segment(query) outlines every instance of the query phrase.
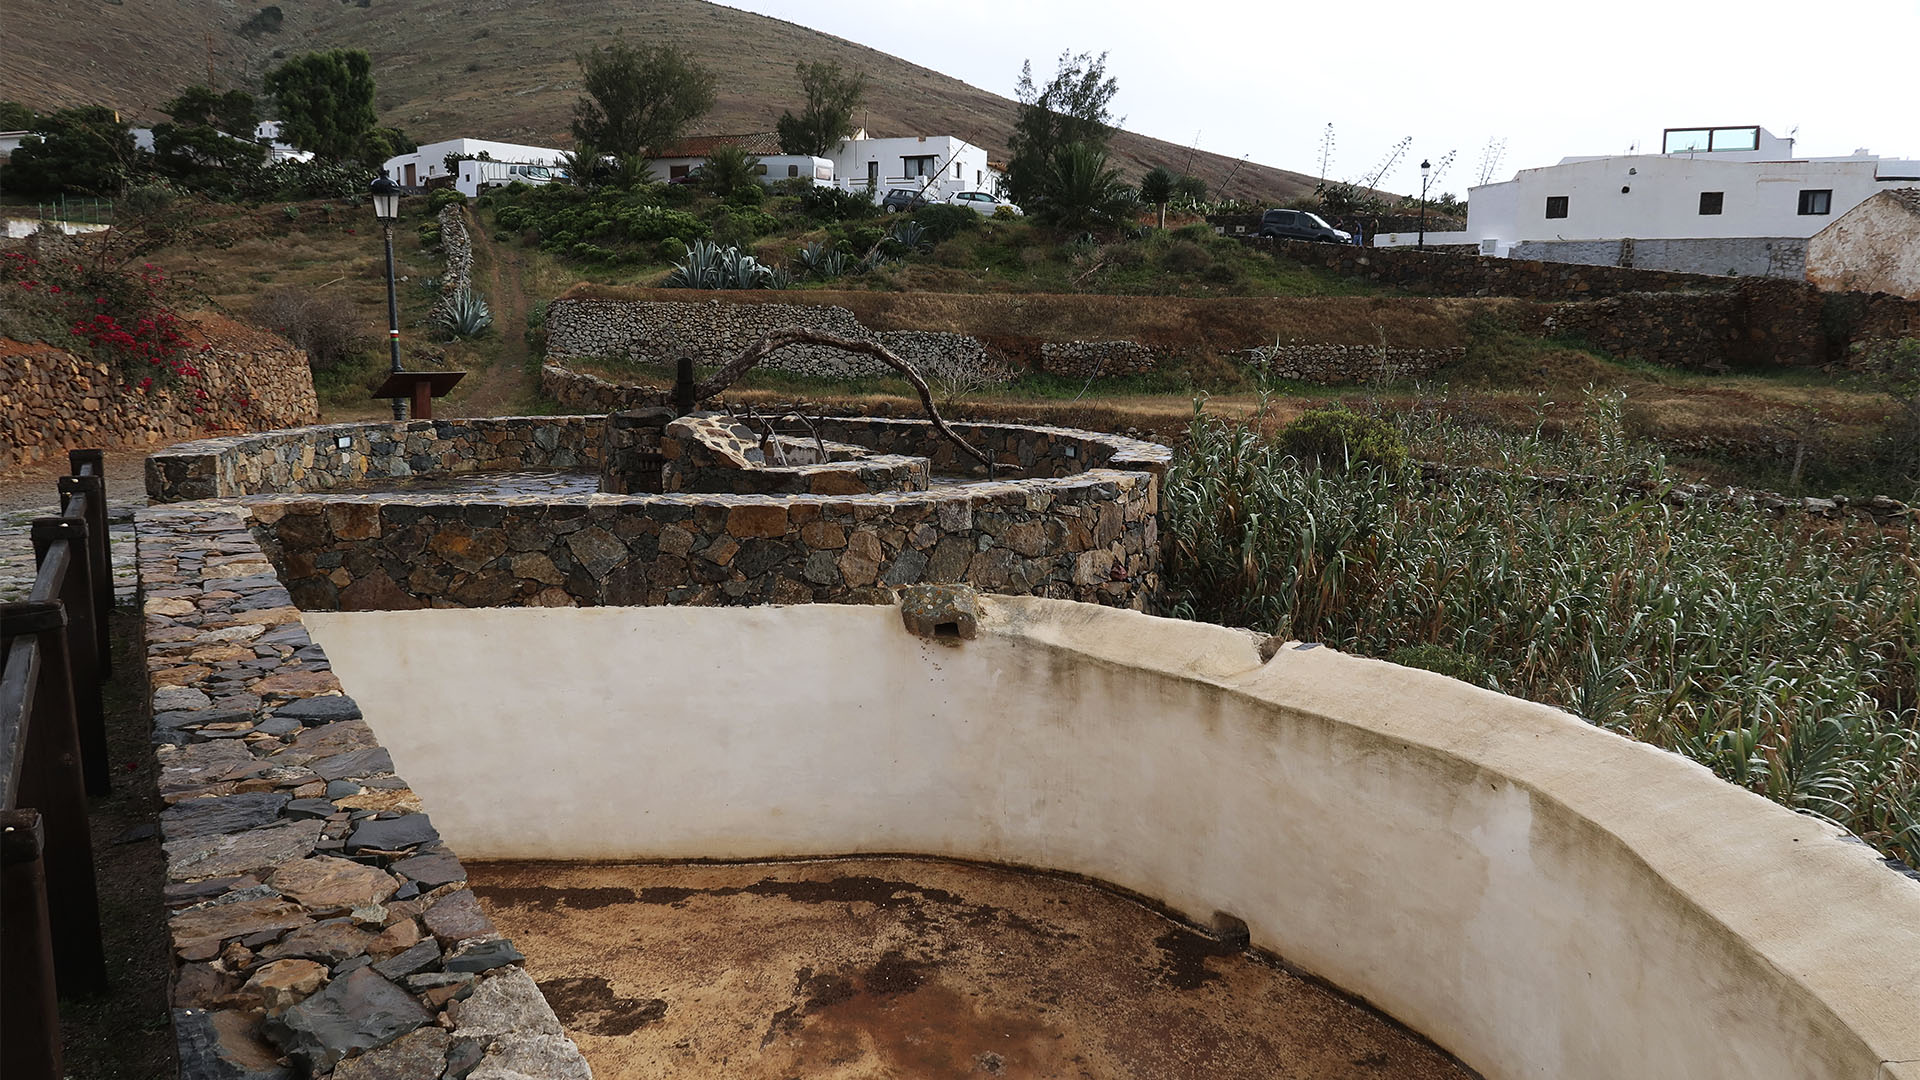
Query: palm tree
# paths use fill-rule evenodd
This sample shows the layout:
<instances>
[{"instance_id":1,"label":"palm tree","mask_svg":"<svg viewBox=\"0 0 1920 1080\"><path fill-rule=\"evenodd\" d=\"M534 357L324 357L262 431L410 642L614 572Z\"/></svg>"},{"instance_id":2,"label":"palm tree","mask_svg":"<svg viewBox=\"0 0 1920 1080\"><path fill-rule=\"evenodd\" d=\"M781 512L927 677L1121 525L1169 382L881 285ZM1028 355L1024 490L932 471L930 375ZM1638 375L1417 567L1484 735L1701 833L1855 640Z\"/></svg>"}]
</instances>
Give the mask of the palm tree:
<instances>
[{"instance_id":1,"label":"palm tree","mask_svg":"<svg viewBox=\"0 0 1920 1080\"><path fill-rule=\"evenodd\" d=\"M1108 167L1108 155L1103 148L1083 142L1072 142L1058 149L1050 163L1046 196L1041 205L1042 211L1057 224L1067 228L1084 228L1098 224L1109 224L1123 215L1135 196L1132 188L1120 180L1117 171Z\"/></svg>"},{"instance_id":2,"label":"palm tree","mask_svg":"<svg viewBox=\"0 0 1920 1080\"><path fill-rule=\"evenodd\" d=\"M1158 227L1164 230L1167 204L1174 197L1175 176L1163 166L1155 166L1142 177L1139 190L1141 199L1147 203L1155 205L1158 211Z\"/></svg>"},{"instance_id":3,"label":"palm tree","mask_svg":"<svg viewBox=\"0 0 1920 1080\"><path fill-rule=\"evenodd\" d=\"M712 194L724 197L736 189L758 183L757 167L761 164L760 159L736 144L724 144L714 148L699 169L700 179Z\"/></svg>"}]
</instances>

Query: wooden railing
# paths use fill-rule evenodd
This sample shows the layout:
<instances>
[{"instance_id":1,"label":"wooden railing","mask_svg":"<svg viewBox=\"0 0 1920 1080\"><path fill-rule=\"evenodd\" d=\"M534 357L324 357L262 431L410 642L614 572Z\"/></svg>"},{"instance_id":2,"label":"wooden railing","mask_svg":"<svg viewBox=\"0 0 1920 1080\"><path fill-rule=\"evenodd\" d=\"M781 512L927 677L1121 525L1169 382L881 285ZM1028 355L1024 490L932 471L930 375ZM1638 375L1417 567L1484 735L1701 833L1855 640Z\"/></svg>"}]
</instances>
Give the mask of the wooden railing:
<instances>
[{"instance_id":1,"label":"wooden railing","mask_svg":"<svg viewBox=\"0 0 1920 1080\"><path fill-rule=\"evenodd\" d=\"M62 514L34 519L30 527L38 568L34 586L25 602L0 604L0 1075L10 1080L60 1080L63 1074L57 998L105 989L105 966L88 820L87 796L108 794L110 785L101 683L111 673L108 622L113 602L103 458L97 449L70 453L71 475L58 480Z\"/></svg>"}]
</instances>

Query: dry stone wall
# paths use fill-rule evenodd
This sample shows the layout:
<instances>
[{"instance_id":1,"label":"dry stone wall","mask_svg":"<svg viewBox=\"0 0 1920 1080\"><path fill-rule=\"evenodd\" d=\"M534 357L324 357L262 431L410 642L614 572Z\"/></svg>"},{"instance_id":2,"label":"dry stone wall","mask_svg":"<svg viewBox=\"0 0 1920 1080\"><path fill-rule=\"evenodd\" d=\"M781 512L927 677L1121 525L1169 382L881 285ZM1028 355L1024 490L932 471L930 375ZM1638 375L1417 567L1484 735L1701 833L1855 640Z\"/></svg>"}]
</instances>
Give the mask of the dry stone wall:
<instances>
[{"instance_id":1,"label":"dry stone wall","mask_svg":"<svg viewBox=\"0 0 1920 1080\"><path fill-rule=\"evenodd\" d=\"M167 866L164 893L173 962L170 999L182 1077L262 1080L462 1077L533 1080L590 1080L590 1068L561 1026L512 943L501 936L468 888L465 870L335 677L242 518L231 510L203 505L142 510L137 519L146 655L162 801L160 823Z\"/></svg>"},{"instance_id":2,"label":"dry stone wall","mask_svg":"<svg viewBox=\"0 0 1920 1080\"><path fill-rule=\"evenodd\" d=\"M210 431L276 428L311 423L318 417L318 406L305 353L269 336L249 331L239 335L217 334L203 339L193 362L203 375L168 383L157 379L145 388L127 381L111 365L48 346L0 341L0 470L56 459L68 449L104 445L151 445L202 436Z\"/></svg>"},{"instance_id":3,"label":"dry stone wall","mask_svg":"<svg viewBox=\"0 0 1920 1080\"><path fill-rule=\"evenodd\" d=\"M1291 342L1250 349L1249 366L1267 377L1322 384L1386 382L1426 376L1464 357L1465 347L1419 349L1384 346L1350 345L1306 342Z\"/></svg>"},{"instance_id":4,"label":"dry stone wall","mask_svg":"<svg viewBox=\"0 0 1920 1080\"><path fill-rule=\"evenodd\" d=\"M547 311L548 356L555 359L618 358L670 366L681 354L691 352L700 368L718 368L765 334L792 329L805 329L883 345L929 378L1007 381L1011 371L990 358L983 342L961 334L915 331L870 332L849 310L835 306L702 302L618 301L561 298L550 303ZM761 361L764 367L817 377L854 378L893 374L893 369L872 357L821 346L794 344Z\"/></svg>"}]
</instances>

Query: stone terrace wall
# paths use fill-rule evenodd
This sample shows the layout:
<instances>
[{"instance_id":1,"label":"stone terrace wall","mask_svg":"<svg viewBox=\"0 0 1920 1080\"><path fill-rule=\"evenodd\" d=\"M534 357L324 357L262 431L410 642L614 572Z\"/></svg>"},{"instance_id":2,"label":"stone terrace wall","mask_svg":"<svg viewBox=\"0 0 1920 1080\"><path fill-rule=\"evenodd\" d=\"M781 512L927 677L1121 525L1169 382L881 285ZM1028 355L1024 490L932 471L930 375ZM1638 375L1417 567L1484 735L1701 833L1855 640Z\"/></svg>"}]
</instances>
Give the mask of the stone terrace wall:
<instances>
[{"instance_id":1,"label":"stone terrace wall","mask_svg":"<svg viewBox=\"0 0 1920 1080\"><path fill-rule=\"evenodd\" d=\"M1405 248L1379 248L1285 240L1249 238L1243 242L1301 264L1429 295L1462 296L1503 296L1547 300L1585 299L1627 293L1677 291L1713 291L1731 288L1739 279L1617 267L1462 255Z\"/></svg>"},{"instance_id":2,"label":"stone terrace wall","mask_svg":"<svg viewBox=\"0 0 1920 1080\"><path fill-rule=\"evenodd\" d=\"M182 1077L260 1080L466 1077L470 1080L588 1080L591 1073L509 941L502 938L467 887L465 871L333 675L243 520L228 508L152 508L137 515L146 654L164 810L159 814L167 863L165 898L174 967L170 1002Z\"/></svg>"},{"instance_id":3,"label":"stone terrace wall","mask_svg":"<svg viewBox=\"0 0 1920 1080\"><path fill-rule=\"evenodd\" d=\"M1613 354L1685 369L1706 370L1847 364L1856 350L1881 340L1920 333L1920 302L1883 294L1829 293L1801 281L1755 277L1735 278L1573 264L1255 239L1245 241L1297 262L1427 295L1448 296L1503 296L1557 302L1524 329L1577 336Z\"/></svg>"},{"instance_id":4,"label":"stone terrace wall","mask_svg":"<svg viewBox=\"0 0 1920 1080\"><path fill-rule=\"evenodd\" d=\"M745 496L723 495L590 496L553 500L381 495L259 498L246 504L296 603L307 609L378 610L436 607L893 602L892 588L919 583L965 583L983 591L1044 596L1151 610L1159 592L1158 481L1144 473L1097 470L1062 479L1034 479L861 496Z\"/></svg>"},{"instance_id":5,"label":"stone terrace wall","mask_svg":"<svg viewBox=\"0 0 1920 1080\"><path fill-rule=\"evenodd\" d=\"M373 479L450 476L486 471L542 469L582 470L599 468L603 420L595 416L458 419L328 425L213 439L179 445L149 456L146 466L148 495L156 503L258 494L333 490Z\"/></svg>"},{"instance_id":6,"label":"stone terrace wall","mask_svg":"<svg viewBox=\"0 0 1920 1080\"><path fill-rule=\"evenodd\" d=\"M1250 365L1268 376L1320 384L1388 382L1425 376L1462 359L1465 353L1465 347L1414 349L1396 347L1296 342L1259 347L1250 351Z\"/></svg>"},{"instance_id":7,"label":"stone terrace wall","mask_svg":"<svg viewBox=\"0 0 1920 1080\"><path fill-rule=\"evenodd\" d=\"M127 384L112 366L46 346L0 340L0 470L57 458L70 448L117 444L150 445L205 435L208 431L268 429L311 423L319 416L306 354L270 336L228 325L210 337L204 332L209 320L193 336L209 347L193 359L204 377L170 386L157 379L147 388Z\"/></svg>"},{"instance_id":8,"label":"stone terrace wall","mask_svg":"<svg viewBox=\"0 0 1920 1080\"><path fill-rule=\"evenodd\" d=\"M917 331L871 332L846 308L825 305L636 301L561 299L550 302L547 314L547 356L559 359L620 357L646 363L671 364L682 352L691 352L700 367L719 367L763 335L787 329L806 329L884 345L929 378L982 378L1002 383L1012 376L1009 368L990 359L983 342L966 335ZM818 377L851 378L893 374L893 369L872 357L819 346L797 345L780 350L761 361L764 367Z\"/></svg>"}]
</instances>

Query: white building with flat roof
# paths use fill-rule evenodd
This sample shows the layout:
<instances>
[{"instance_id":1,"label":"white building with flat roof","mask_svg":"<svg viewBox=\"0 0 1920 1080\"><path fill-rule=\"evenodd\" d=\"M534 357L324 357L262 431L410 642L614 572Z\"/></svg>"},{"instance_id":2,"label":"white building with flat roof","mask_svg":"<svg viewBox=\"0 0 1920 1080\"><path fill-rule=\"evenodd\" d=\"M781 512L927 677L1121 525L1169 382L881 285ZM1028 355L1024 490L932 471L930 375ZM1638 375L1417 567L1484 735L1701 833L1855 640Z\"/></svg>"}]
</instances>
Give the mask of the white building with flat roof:
<instances>
[{"instance_id":1,"label":"white building with flat roof","mask_svg":"<svg viewBox=\"0 0 1920 1080\"><path fill-rule=\"evenodd\" d=\"M1521 170L1510 180L1470 188L1466 231L1426 235L1427 245L1473 243L1484 254L1722 274L1729 273L1797 277L1803 273L1806 240L1879 191L1920 186L1920 160L1877 157L1864 149L1843 157L1796 158L1791 138L1776 137L1758 125L1667 129L1659 153L1566 158L1551 166ZM1385 245L1413 243L1412 235L1376 238Z\"/></svg>"},{"instance_id":2,"label":"white building with flat roof","mask_svg":"<svg viewBox=\"0 0 1920 1080\"><path fill-rule=\"evenodd\" d=\"M451 176L457 189L470 197L477 194L481 184L505 184L517 179L534 183L546 182L552 168L559 165L566 152L559 149L485 140L460 138L422 145L412 152L388 159L383 165L387 175L404 189L414 191L424 188L428 180ZM453 159L452 172L447 163Z\"/></svg>"},{"instance_id":3,"label":"white building with flat roof","mask_svg":"<svg viewBox=\"0 0 1920 1080\"><path fill-rule=\"evenodd\" d=\"M996 191L1000 172L989 164L987 151L954 136L912 136L871 139L862 129L827 152L834 165L835 185L848 191L871 191L878 201L891 189L907 189L922 193L929 201L944 201L962 191Z\"/></svg>"}]
</instances>

